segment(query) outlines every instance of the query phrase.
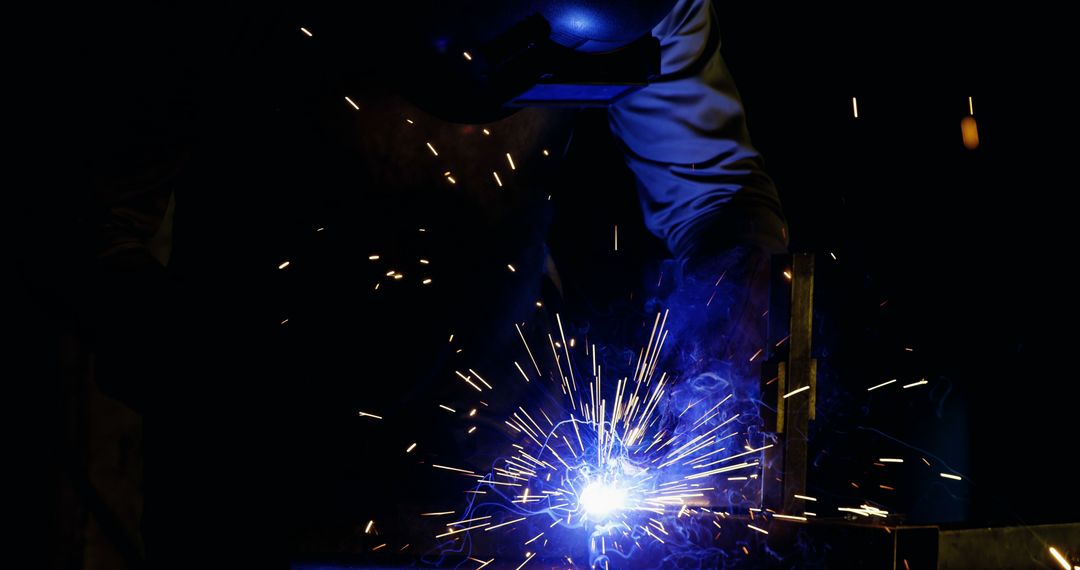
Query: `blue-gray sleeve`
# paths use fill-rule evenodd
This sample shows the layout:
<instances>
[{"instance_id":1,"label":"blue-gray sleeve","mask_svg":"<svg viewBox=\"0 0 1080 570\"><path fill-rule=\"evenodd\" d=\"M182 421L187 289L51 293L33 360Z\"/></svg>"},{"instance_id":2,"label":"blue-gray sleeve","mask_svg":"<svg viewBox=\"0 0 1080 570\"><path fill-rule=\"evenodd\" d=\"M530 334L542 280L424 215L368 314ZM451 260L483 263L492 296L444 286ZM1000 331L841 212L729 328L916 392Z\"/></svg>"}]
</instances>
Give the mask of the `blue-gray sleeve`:
<instances>
[{"instance_id":1,"label":"blue-gray sleeve","mask_svg":"<svg viewBox=\"0 0 1080 570\"><path fill-rule=\"evenodd\" d=\"M652 232L665 241L674 254L682 258L702 248L698 241L709 240L758 244L774 250L786 247L786 230L775 186L763 169L761 157L750 143L742 103L718 48L718 40L709 41L710 34L718 34L709 0L679 0L670 14L652 30L661 42L661 75L677 74L675 79L657 81L610 106L609 123L615 136L622 142L627 163L636 176L646 224Z\"/></svg>"}]
</instances>

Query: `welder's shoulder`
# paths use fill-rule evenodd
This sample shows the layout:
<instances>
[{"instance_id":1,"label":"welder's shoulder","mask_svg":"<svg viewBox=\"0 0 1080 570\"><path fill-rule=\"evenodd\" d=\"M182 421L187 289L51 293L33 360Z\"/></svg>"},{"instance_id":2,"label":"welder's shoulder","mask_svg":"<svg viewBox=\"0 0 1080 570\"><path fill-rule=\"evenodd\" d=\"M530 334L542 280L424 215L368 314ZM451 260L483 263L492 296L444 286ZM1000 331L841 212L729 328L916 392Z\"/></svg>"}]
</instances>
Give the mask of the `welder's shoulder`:
<instances>
[{"instance_id":1,"label":"welder's shoulder","mask_svg":"<svg viewBox=\"0 0 1080 570\"><path fill-rule=\"evenodd\" d=\"M705 48L712 24L712 13L711 0L678 0L665 18L653 28L652 34L661 40L661 69L664 74L675 72L693 63Z\"/></svg>"}]
</instances>

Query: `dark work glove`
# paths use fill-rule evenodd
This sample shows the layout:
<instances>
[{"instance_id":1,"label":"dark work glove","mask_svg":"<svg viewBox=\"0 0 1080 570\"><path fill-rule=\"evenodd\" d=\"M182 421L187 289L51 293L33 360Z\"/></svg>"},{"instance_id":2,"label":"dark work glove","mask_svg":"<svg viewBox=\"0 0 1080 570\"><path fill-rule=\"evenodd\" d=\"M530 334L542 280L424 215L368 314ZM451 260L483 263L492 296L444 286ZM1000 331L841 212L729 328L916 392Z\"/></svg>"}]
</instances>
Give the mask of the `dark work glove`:
<instances>
[{"instance_id":1,"label":"dark work glove","mask_svg":"<svg viewBox=\"0 0 1080 570\"><path fill-rule=\"evenodd\" d=\"M663 414L667 427L685 442L717 428L712 435L722 439L699 453L716 452L717 459L743 451L746 444L755 442L759 431L760 350L765 340L772 252L758 246L740 245L684 264L682 276L674 292L667 298L669 337L662 368L675 378ZM729 496L723 500L711 496L708 500L728 504L754 492L728 485L724 475L722 487Z\"/></svg>"}]
</instances>

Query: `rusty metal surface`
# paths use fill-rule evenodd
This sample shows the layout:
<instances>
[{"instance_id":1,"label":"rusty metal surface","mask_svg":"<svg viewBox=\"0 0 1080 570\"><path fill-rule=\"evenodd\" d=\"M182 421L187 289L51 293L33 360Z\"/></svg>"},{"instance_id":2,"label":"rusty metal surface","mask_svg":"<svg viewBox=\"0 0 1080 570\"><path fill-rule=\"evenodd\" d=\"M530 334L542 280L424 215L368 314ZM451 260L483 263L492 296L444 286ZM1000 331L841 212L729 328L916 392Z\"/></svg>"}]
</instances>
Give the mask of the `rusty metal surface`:
<instances>
[{"instance_id":1,"label":"rusty metal surface","mask_svg":"<svg viewBox=\"0 0 1080 570\"><path fill-rule=\"evenodd\" d=\"M1074 560L1080 553L1080 523L1043 525L955 530L941 530L939 538L938 570L982 569L987 570L1061 568L1049 554L1049 547L1053 546L1063 553L1071 552Z\"/></svg>"},{"instance_id":2,"label":"rusty metal surface","mask_svg":"<svg viewBox=\"0 0 1080 570\"><path fill-rule=\"evenodd\" d=\"M808 424L810 419L813 387L814 365L811 355L811 343L813 312L814 254L794 254L792 258L791 271L790 336L788 342L788 353L785 391L778 399L784 401L783 462L783 505L785 513L798 514L802 512L804 503L793 498L794 494L806 494L806 486L808 455ZM803 392L793 393L802 388L811 388ZM790 398L784 398L788 394L792 394Z\"/></svg>"}]
</instances>

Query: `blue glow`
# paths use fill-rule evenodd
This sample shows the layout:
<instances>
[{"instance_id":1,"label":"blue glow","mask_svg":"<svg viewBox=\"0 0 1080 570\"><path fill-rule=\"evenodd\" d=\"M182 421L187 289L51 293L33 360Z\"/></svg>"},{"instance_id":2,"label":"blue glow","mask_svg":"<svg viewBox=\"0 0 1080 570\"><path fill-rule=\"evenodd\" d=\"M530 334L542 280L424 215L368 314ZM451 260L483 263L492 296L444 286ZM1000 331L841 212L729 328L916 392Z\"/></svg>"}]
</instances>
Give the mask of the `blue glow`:
<instances>
[{"instance_id":1,"label":"blue glow","mask_svg":"<svg viewBox=\"0 0 1080 570\"><path fill-rule=\"evenodd\" d=\"M589 516L595 520L601 520L608 515L624 507L626 500L626 491L615 486L601 481L594 481L586 486L579 496L579 502Z\"/></svg>"},{"instance_id":2,"label":"blue glow","mask_svg":"<svg viewBox=\"0 0 1080 570\"><path fill-rule=\"evenodd\" d=\"M463 508L455 509L454 517L458 522L436 532L438 556L471 555L478 548L485 551L505 536L521 537L528 551L560 559L569 558L586 541L589 568L607 568L613 560L673 555L694 558L714 547L716 526L731 527L722 509L753 502L763 459L752 398L737 399L731 374L720 374L722 362L709 361L707 370L698 369L694 342L672 342L668 337L672 324L692 341L710 337L700 333L707 320L699 315L700 302L683 304L677 313L658 312L644 347L638 350L599 349L596 345L568 345L559 319L558 344L547 334L550 357L538 359L540 353L519 328L525 351L517 370L526 381L504 419L509 446L486 467L434 466L471 479ZM664 347L676 347L679 368L688 371L686 379L677 379L658 369Z\"/></svg>"},{"instance_id":3,"label":"blue glow","mask_svg":"<svg viewBox=\"0 0 1080 570\"><path fill-rule=\"evenodd\" d=\"M575 34L584 37L588 37L589 32L592 31L595 25L591 14L580 10L574 10L566 12L563 16L558 19L558 25Z\"/></svg>"}]
</instances>

